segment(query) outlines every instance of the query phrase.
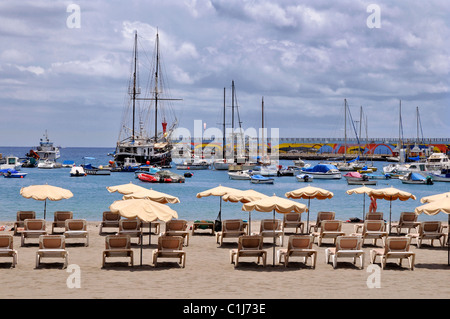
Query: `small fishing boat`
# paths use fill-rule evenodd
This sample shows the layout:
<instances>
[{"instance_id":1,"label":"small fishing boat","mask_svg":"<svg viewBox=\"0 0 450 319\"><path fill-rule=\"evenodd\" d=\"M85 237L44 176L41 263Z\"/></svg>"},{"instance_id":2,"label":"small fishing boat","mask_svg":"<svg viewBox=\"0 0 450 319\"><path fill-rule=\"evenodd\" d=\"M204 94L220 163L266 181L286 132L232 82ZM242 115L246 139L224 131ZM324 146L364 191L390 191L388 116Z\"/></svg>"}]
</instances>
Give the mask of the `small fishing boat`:
<instances>
[{"instance_id":1,"label":"small fishing boat","mask_svg":"<svg viewBox=\"0 0 450 319\"><path fill-rule=\"evenodd\" d=\"M378 181L374 180L370 180L367 175L359 173L360 172L351 172L344 175L345 179L346 178L348 186L349 185L376 185Z\"/></svg>"},{"instance_id":2,"label":"small fishing boat","mask_svg":"<svg viewBox=\"0 0 450 319\"><path fill-rule=\"evenodd\" d=\"M312 182L313 180L313 176L308 174L298 174L300 175L296 175L296 178L298 182Z\"/></svg>"},{"instance_id":3,"label":"small fishing boat","mask_svg":"<svg viewBox=\"0 0 450 319\"><path fill-rule=\"evenodd\" d=\"M0 174L3 174L5 178L24 178L27 174L28 173L19 172L13 169L2 169L4 170L0 170Z\"/></svg>"},{"instance_id":4,"label":"small fishing boat","mask_svg":"<svg viewBox=\"0 0 450 319\"><path fill-rule=\"evenodd\" d=\"M73 166L70 171L70 176L73 177L79 177L86 176L86 173L83 167L81 166Z\"/></svg>"},{"instance_id":5,"label":"small fishing boat","mask_svg":"<svg viewBox=\"0 0 450 319\"><path fill-rule=\"evenodd\" d=\"M250 180L252 175L251 176L251 171L246 170L248 171L244 171L228 172L228 174L229 178L235 180Z\"/></svg>"},{"instance_id":6,"label":"small fishing boat","mask_svg":"<svg viewBox=\"0 0 450 319\"><path fill-rule=\"evenodd\" d=\"M255 175L251 176L251 183L256 184L272 184L274 183L274 179L269 177L267 177L260 175Z\"/></svg>"},{"instance_id":7,"label":"small fishing boat","mask_svg":"<svg viewBox=\"0 0 450 319\"><path fill-rule=\"evenodd\" d=\"M433 183L433 181L431 177L429 176L425 177L422 175L418 173L411 172L398 178L405 184L421 184L432 185Z\"/></svg>"},{"instance_id":8,"label":"small fishing boat","mask_svg":"<svg viewBox=\"0 0 450 319\"><path fill-rule=\"evenodd\" d=\"M40 160L37 167L41 169L52 169L57 167L56 163L55 161L48 159L44 159L46 160Z\"/></svg>"},{"instance_id":9,"label":"small fishing boat","mask_svg":"<svg viewBox=\"0 0 450 319\"><path fill-rule=\"evenodd\" d=\"M184 183L185 180L183 176L175 174L176 175L161 175L157 174L153 175L144 173L140 173L137 177L140 181L144 182L155 183Z\"/></svg>"},{"instance_id":10,"label":"small fishing boat","mask_svg":"<svg viewBox=\"0 0 450 319\"><path fill-rule=\"evenodd\" d=\"M299 167L293 166L288 166L286 167L279 167L278 171L277 172L277 176L295 176L298 172L299 174L300 169Z\"/></svg>"},{"instance_id":11,"label":"small fishing boat","mask_svg":"<svg viewBox=\"0 0 450 319\"><path fill-rule=\"evenodd\" d=\"M204 170L209 169L210 165L209 163L205 161L200 159L194 158L194 160L190 161L185 161L181 163L176 165L176 169L179 170Z\"/></svg>"},{"instance_id":12,"label":"small fishing boat","mask_svg":"<svg viewBox=\"0 0 450 319\"><path fill-rule=\"evenodd\" d=\"M342 177L341 173L337 168L335 165L327 164L318 164L314 166L307 168L303 168L301 172L311 175L316 179L341 179Z\"/></svg>"},{"instance_id":13,"label":"small fishing boat","mask_svg":"<svg viewBox=\"0 0 450 319\"><path fill-rule=\"evenodd\" d=\"M370 179L380 180L389 179L391 178L391 175L389 174L382 174L366 173L368 174L364 174Z\"/></svg>"},{"instance_id":14,"label":"small fishing boat","mask_svg":"<svg viewBox=\"0 0 450 319\"><path fill-rule=\"evenodd\" d=\"M450 169L444 169L442 170L441 170L440 174L432 173L429 174L433 181L440 182L450 182Z\"/></svg>"}]
</instances>

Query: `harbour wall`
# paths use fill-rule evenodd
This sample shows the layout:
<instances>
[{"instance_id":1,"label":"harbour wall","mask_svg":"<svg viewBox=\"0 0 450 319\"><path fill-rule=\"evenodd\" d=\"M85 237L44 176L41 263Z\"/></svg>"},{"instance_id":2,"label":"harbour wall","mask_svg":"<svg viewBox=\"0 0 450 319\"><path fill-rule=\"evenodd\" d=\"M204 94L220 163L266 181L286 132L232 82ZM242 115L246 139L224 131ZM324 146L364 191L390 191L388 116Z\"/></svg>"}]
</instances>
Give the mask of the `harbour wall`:
<instances>
[{"instance_id":1,"label":"harbour wall","mask_svg":"<svg viewBox=\"0 0 450 319\"><path fill-rule=\"evenodd\" d=\"M398 147L399 143L398 138L383 138L371 139L367 141L359 141L355 138L280 138L276 139L268 139L266 145L271 153L278 152L279 159L295 159L300 157L306 159L322 159L338 157L345 155L349 159L359 156L363 158L369 158L375 160L385 160L389 157L398 155ZM423 158L434 152L450 154L450 138L429 138L418 141L417 139L405 139L401 144L405 152L406 156L413 157L419 156ZM222 153L222 142L215 139L191 139L191 150L203 151L217 153ZM173 140L174 143L178 143L182 140ZM226 145L231 146L230 141L227 141ZM249 144L247 139L246 146Z\"/></svg>"}]
</instances>

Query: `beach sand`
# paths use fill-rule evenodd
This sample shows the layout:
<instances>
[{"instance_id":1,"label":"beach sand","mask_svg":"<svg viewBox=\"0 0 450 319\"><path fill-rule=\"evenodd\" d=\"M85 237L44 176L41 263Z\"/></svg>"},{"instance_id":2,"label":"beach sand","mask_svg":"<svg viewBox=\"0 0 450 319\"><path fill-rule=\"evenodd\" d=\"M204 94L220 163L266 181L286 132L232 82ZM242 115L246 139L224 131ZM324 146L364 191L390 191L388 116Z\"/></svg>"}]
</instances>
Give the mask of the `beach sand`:
<instances>
[{"instance_id":1,"label":"beach sand","mask_svg":"<svg viewBox=\"0 0 450 319\"><path fill-rule=\"evenodd\" d=\"M278 264L272 267L272 238L266 238L264 248L268 251L267 266L256 265L256 258L245 259L236 270L230 262L229 250L237 247L237 239L227 239L221 248L216 243L216 237L209 235L210 230L203 230L190 238L189 246L184 248L187 255L185 268L181 268L175 261L163 262L156 267L152 264L151 252L156 248L157 236L152 234L152 244L148 246L148 235L144 237L143 266L140 266L140 245L133 244L135 267L127 267L125 258L108 258L106 267L102 268L102 254L105 244L105 235L99 235L99 222L87 222L90 236L88 247L84 247L81 240L73 239L67 240L67 249L69 253L69 270L75 265L76 272L62 269L62 259L43 259L44 265L35 269L35 258L38 247L36 239L31 239L25 247L20 247L20 236L14 236L14 246L19 256L16 268L11 268L10 259L0 258L0 298L5 299L25 298L42 299L50 298L73 299L135 298L190 299L250 299L375 298L389 299L394 298L427 298L438 299L450 297L450 289L448 282L450 275L450 268L447 264L447 248L441 248L435 240L435 247L430 247L428 242L418 249L414 243L411 249L416 252L415 270L410 271L406 259L402 267L390 262L387 268L379 272L380 288L370 287L376 272L368 272L370 263L369 252L374 247L369 240L364 248L365 254L364 270L359 269L359 261L354 266L348 258L339 263L337 269L333 269L332 265L325 262L325 248L332 247L331 240L324 240L322 247L314 246L318 251L317 264L315 270L308 267L296 261L286 268ZM354 224L344 223L344 231L349 234L353 232ZM74 276L79 274L80 288L74 287ZM252 221L252 231L259 230L259 221ZM4 222L3 225L13 226L11 222ZM49 221L46 229L52 229ZM284 246L288 245L286 236Z\"/></svg>"}]
</instances>

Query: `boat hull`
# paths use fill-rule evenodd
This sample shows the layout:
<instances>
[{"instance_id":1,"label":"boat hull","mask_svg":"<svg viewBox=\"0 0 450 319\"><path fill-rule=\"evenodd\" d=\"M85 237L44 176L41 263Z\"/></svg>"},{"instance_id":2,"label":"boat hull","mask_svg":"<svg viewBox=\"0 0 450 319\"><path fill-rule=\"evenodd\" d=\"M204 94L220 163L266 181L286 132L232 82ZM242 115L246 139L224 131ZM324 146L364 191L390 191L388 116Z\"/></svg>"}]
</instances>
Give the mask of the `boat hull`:
<instances>
[{"instance_id":1,"label":"boat hull","mask_svg":"<svg viewBox=\"0 0 450 319\"><path fill-rule=\"evenodd\" d=\"M228 175L229 175L229 179L238 180L249 180L251 179L251 175L247 173L239 172L229 172Z\"/></svg>"},{"instance_id":2,"label":"boat hull","mask_svg":"<svg viewBox=\"0 0 450 319\"><path fill-rule=\"evenodd\" d=\"M296 175L296 178L298 182L311 182L313 181L313 177L312 175L304 174L299 174L301 175Z\"/></svg>"}]
</instances>

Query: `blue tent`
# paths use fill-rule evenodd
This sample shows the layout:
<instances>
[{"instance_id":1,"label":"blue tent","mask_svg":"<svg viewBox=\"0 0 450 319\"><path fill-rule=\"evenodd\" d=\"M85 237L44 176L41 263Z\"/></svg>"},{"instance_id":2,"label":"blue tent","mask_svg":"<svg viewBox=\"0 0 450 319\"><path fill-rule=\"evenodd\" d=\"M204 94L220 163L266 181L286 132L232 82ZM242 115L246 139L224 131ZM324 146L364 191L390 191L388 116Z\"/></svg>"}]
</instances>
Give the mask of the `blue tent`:
<instances>
[{"instance_id":1,"label":"blue tent","mask_svg":"<svg viewBox=\"0 0 450 319\"><path fill-rule=\"evenodd\" d=\"M411 173L411 180L414 181L420 181L425 180L425 177L418 173Z\"/></svg>"},{"instance_id":2,"label":"blue tent","mask_svg":"<svg viewBox=\"0 0 450 319\"><path fill-rule=\"evenodd\" d=\"M320 172L325 173L332 169L336 169L338 168L334 165L330 164L318 164L314 166L307 168L302 168L302 171L309 172Z\"/></svg>"}]
</instances>

